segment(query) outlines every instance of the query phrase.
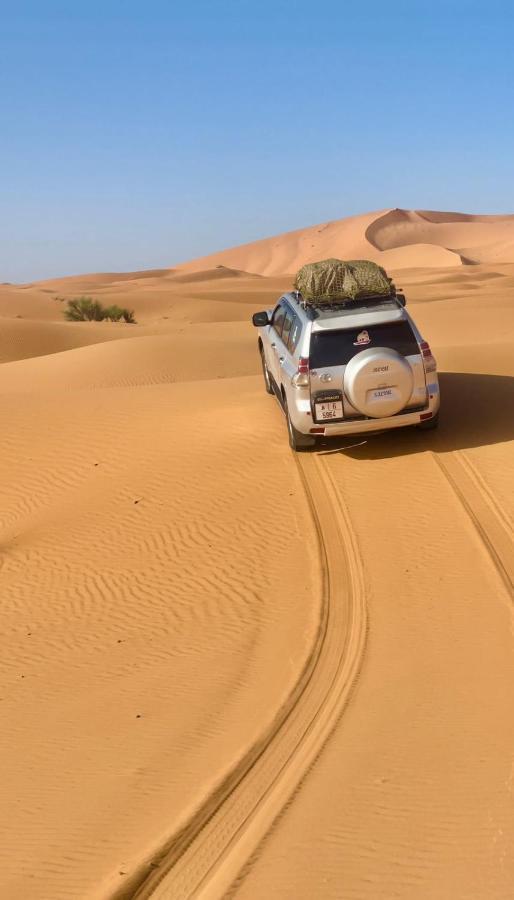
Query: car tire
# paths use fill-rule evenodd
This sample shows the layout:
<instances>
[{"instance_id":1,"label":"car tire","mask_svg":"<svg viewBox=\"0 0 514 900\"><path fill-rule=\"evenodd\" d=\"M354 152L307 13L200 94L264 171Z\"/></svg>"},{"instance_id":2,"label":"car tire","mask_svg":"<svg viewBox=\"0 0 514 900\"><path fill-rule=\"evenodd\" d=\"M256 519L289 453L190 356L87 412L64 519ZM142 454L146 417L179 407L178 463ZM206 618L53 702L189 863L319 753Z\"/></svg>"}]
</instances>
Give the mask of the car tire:
<instances>
[{"instance_id":1,"label":"car tire","mask_svg":"<svg viewBox=\"0 0 514 900\"><path fill-rule=\"evenodd\" d=\"M264 351L262 346L260 350L261 361L266 392L271 395L275 394L272 386L271 377L266 363Z\"/></svg>"},{"instance_id":2,"label":"car tire","mask_svg":"<svg viewBox=\"0 0 514 900\"><path fill-rule=\"evenodd\" d=\"M313 448L316 444L315 438L310 435L306 435L300 432L294 427L289 414L286 400L284 399L284 410L286 418L289 442L291 449L296 452L304 452Z\"/></svg>"},{"instance_id":3,"label":"car tire","mask_svg":"<svg viewBox=\"0 0 514 900\"><path fill-rule=\"evenodd\" d=\"M431 418L419 423L416 427L420 430L423 431L435 430L439 424L439 411Z\"/></svg>"}]
</instances>

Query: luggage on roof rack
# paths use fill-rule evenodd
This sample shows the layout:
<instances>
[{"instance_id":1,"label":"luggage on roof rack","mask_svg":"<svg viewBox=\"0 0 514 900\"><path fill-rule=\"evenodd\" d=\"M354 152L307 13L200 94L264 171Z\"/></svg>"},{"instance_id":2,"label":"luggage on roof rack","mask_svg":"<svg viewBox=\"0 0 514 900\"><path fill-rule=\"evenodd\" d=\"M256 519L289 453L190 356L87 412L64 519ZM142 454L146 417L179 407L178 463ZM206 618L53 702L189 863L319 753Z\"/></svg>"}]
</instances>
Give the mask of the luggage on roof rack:
<instances>
[{"instance_id":1,"label":"luggage on roof rack","mask_svg":"<svg viewBox=\"0 0 514 900\"><path fill-rule=\"evenodd\" d=\"M300 292L303 301L307 304L322 305L374 297L391 297L395 292L393 283L381 266L369 260L343 260L333 258L304 265L296 274L294 289Z\"/></svg>"}]
</instances>

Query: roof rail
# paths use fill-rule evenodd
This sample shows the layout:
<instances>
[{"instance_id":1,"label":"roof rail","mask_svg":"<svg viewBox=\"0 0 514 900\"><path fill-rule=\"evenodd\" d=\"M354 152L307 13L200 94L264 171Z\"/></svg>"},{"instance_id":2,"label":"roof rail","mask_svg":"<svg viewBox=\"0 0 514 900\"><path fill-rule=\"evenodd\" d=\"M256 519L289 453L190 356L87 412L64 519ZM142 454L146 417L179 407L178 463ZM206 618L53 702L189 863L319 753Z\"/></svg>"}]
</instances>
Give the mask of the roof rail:
<instances>
[{"instance_id":1,"label":"roof rail","mask_svg":"<svg viewBox=\"0 0 514 900\"><path fill-rule=\"evenodd\" d=\"M308 301L303 299L301 292L294 290L289 292L287 296L301 307L310 320L314 320L323 313L328 314L342 312L350 312L353 308L364 305L368 302L377 304L394 301L401 307L405 306L405 301L404 296L393 289L390 294L372 294L330 302L328 301Z\"/></svg>"},{"instance_id":2,"label":"roof rail","mask_svg":"<svg viewBox=\"0 0 514 900\"><path fill-rule=\"evenodd\" d=\"M352 306L366 301L383 302L389 301L396 298L396 291L389 294L377 294L361 295L355 298L347 298L339 300L329 301L310 301L304 300L299 292L295 292L299 303L305 307L311 307L317 309L346 309Z\"/></svg>"}]
</instances>

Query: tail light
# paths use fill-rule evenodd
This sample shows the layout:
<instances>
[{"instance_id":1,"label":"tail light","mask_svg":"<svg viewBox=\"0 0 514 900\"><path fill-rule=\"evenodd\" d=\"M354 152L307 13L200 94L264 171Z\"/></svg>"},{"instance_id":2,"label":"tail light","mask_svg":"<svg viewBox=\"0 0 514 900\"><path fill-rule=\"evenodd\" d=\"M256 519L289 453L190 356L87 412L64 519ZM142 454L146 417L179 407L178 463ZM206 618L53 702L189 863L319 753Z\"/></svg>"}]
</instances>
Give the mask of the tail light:
<instances>
[{"instance_id":1,"label":"tail light","mask_svg":"<svg viewBox=\"0 0 514 900\"><path fill-rule=\"evenodd\" d=\"M432 353L429 344L425 341L420 342L420 348L423 359L424 368L426 374L436 371L437 366L436 361Z\"/></svg>"},{"instance_id":2,"label":"tail light","mask_svg":"<svg viewBox=\"0 0 514 900\"><path fill-rule=\"evenodd\" d=\"M298 368L297 372L293 377L292 381L296 387L304 387L309 385L309 358L300 357L298 363Z\"/></svg>"}]
</instances>

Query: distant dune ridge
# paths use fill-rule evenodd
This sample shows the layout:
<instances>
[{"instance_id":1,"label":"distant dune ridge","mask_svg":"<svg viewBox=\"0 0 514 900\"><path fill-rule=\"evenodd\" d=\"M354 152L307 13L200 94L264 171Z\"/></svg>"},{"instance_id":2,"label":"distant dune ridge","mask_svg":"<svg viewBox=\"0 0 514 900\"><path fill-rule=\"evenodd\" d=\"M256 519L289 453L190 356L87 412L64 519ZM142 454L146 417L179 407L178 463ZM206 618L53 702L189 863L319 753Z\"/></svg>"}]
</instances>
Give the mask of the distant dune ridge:
<instances>
[{"instance_id":1,"label":"distant dune ridge","mask_svg":"<svg viewBox=\"0 0 514 900\"><path fill-rule=\"evenodd\" d=\"M0 593L2 601L0 668L2 794L0 892L1 900L116 900L194 896L341 900L511 897L514 880L512 579L514 400L514 218L395 209L336 221L252 243L171 268L78 275L23 285L0 284ZM407 295L408 307L439 361L442 398L441 427L428 434L409 429L345 441L343 451L292 456L280 405L264 389L251 313L272 306L304 262L330 256L370 257L383 263ZM82 295L135 310L137 324L64 321L65 300Z\"/></svg>"},{"instance_id":2,"label":"distant dune ridge","mask_svg":"<svg viewBox=\"0 0 514 900\"><path fill-rule=\"evenodd\" d=\"M346 258L370 258L389 268L462 265L464 264L514 262L514 215L471 215L460 213L401 209L397 208L364 214L324 223L235 247L177 266L179 270L196 271L223 265L262 275L276 275L295 272L303 264L332 256Z\"/></svg>"}]
</instances>

